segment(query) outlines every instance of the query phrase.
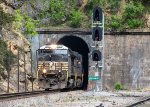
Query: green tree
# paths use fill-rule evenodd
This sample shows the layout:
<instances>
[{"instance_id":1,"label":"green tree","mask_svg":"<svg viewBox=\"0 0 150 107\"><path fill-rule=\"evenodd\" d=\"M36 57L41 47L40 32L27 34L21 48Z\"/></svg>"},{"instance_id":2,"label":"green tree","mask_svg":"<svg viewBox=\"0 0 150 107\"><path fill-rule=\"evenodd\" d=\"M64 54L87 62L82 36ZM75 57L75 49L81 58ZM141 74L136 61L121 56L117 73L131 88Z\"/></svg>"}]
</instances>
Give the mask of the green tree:
<instances>
[{"instance_id":1,"label":"green tree","mask_svg":"<svg viewBox=\"0 0 150 107\"><path fill-rule=\"evenodd\" d=\"M50 2L49 6L50 4L49 8L48 13L49 11L49 15L54 22L56 24L60 24L64 21L65 17L65 5L63 1L64 0L50 0Z\"/></svg>"},{"instance_id":2,"label":"green tree","mask_svg":"<svg viewBox=\"0 0 150 107\"><path fill-rule=\"evenodd\" d=\"M37 35L36 28L36 27L38 23L38 22L39 21L35 20L27 15L25 15L24 20L25 18L24 28L25 26L24 33L25 35L29 35L33 36Z\"/></svg>"},{"instance_id":3,"label":"green tree","mask_svg":"<svg viewBox=\"0 0 150 107\"><path fill-rule=\"evenodd\" d=\"M36 29L36 25L37 27L38 22L39 21L35 20L29 16L25 13L23 13L19 10L16 10L15 17L14 25L14 29L21 31L25 36L30 36L28 35L33 36L35 36L37 34Z\"/></svg>"},{"instance_id":4,"label":"green tree","mask_svg":"<svg viewBox=\"0 0 150 107\"><path fill-rule=\"evenodd\" d=\"M15 15L13 16L15 16L15 20L13 25L15 25L12 27L15 27L13 28L20 31L22 26L23 26L24 16L22 15L20 10L19 9L15 11Z\"/></svg>"}]
</instances>

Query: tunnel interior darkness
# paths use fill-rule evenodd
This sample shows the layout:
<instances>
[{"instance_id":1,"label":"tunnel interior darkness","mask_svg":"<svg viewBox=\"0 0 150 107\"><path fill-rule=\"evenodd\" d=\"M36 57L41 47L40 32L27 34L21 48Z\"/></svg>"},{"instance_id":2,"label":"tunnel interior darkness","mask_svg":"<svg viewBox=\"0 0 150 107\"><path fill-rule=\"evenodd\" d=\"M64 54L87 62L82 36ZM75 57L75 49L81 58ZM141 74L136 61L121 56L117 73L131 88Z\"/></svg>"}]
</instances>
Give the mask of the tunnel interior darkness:
<instances>
[{"instance_id":1,"label":"tunnel interior darkness","mask_svg":"<svg viewBox=\"0 0 150 107\"><path fill-rule=\"evenodd\" d=\"M79 37L73 36L64 36L64 37L60 39L57 43L58 44L62 44L66 46L72 50L73 51L75 51L82 55L83 64L82 62L83 65L84 73L83 89L87 89L88 81L88 57L89 49L87 44L84 40Z\"/></svg>"}]
</instances>

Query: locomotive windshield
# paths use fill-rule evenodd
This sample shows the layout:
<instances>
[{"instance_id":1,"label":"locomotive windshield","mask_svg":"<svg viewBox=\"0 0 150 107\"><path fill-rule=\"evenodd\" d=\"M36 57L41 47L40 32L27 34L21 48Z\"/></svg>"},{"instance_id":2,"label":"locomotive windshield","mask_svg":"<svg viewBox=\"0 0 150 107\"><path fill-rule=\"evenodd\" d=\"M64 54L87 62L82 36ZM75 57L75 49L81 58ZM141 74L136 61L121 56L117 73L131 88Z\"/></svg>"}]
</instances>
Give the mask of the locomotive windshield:
<instances>
[{"instance_id":1,"label":"locomotive windshield","mask_svg":"<svg viewBox=\"0 0 150 107\"><path fill-rule=\"evenodd\" d=\"M59 62L64 61L68 61L68 54L67 50L63 49L54 49L56 50L48 49L39 49L38 52L38 60L41 61L57 61L57 62L61 61Z\"/></svg>"}]
</instances>

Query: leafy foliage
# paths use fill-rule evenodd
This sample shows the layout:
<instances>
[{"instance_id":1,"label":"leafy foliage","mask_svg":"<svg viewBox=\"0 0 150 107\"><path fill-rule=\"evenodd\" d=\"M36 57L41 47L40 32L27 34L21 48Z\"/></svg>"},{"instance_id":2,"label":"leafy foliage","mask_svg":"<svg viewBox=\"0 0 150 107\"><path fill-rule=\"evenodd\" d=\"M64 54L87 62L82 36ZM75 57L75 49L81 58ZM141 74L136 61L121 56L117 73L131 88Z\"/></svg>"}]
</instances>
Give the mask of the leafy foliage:
<instances>
[{"instance_id":1,"label":"leafy foliage","mask_svg":"<svg viewBox=\"0 0 150 107\"><path fill-rule=\"evenodd\" d=\"M83 16L81 11L72 11L71 17L71 21L70 26L72 27L76 27L74 28L79 27L80 27L82 19L83 19Z\"/></svg>"},{"instance_id":2,"label":"leafy foliage","mask_svg":"<svg viewBox=\"0 0 150 107\"><path fill-rule=\"evenodd\" d=\"M94 7L98 5L102 7L100 8L103 8L105 13L105 28L108 29L116 30L120 31L121 30L132 29L142 27L145 25L146 21L144 17L145 13L145 8L146 4L149 4L149 2L145 0L134 0L126 1L125 7L123 13L124 14L118 14L120 10L121 0L89 0L89 2L86 7L86 12L88 13L89 17L92 15L92 11Z\"/></svg>"},{"instance_id":3,"label":"leafy foliage","mask_svg":"<svg viewBox=\"0 0 150 107\"><path fill-rule=\"evenodd\" d=\"M51 0L50 3L49 10L48 11L50 14L49 15L55 23L56 24L58 24L62 22L64 18L65 14L64 11L65 13L65 7L63 1L64 0Z\"/></svg>"},{"instance_id":4,"label":"leafy foliage","mask_svg":"<svg viewBox=\"0 0 150 107\"><path fill-rule=\"evenodd\" d=\"M123 14L124 20L124 22L127 22L128 26L127 28L134 28L143 27L144 25L144 20L140 20L143 19L144 19L143 12L144 14L144 6L139 2L129 2L126 6L125 10Z\"/></svg>"},{"instance_id":5,"label":"leafy foliage","mask_svg":"<svg viewBox=\"0 0 150 107\"><path fill-rule=\"evenodd\" d=\"M68 22L67 25L73 27L80 27L81 23L81 19L83 18L83 14L82 12L78 10L77 1L75 0L53 0L49 1L49 9L41 12L39 15L41 19L44 18L48 18L50 19L50 23L46 25L53 25L51 26L55 25L53 26L57 25L60 25L66 22Z\"/></svg>"},{"instance_id":6,"label":"leafy foliage","mask_svg":"<svg viewBox=\"0 0 150 107\"><path fill-rule=\"evenodd\" d=\"M89 0L85 8L85 10L89 16L91 16L94 8L96 7L94 6L99 6L103 8L104 10L107 3L106 0Z\"/></svg>"},{"instance_id":7,"label":"leafy foliage","mask_svg":"<svg viewBox=\"0 0 150 107\"><path fill-rule=\"evenodd\" d=\"M131 2L127 4L123 15L127 18L137 18L143 15L144 11L144 6L139 2Z\"/></svg>"},{"instance_id":8,"label":"leafy foliage","mask_svg":"<svg viewBox=\"0 0 150 107\"><path fill-rule=\"evenodd\" d=\"M117 12L120 7L120 4L121 0L107 0L107 4L110 4L108 5L107 5L107 9L110 9L110 12L115 12L113 13Z\"/></svg>"},{"instance_id":9,"label":"leafy foliage","mask_svg":"<svg viewBox=\"0 0 150 107\"><path fill-rule=\"evenodd\" d=\"M111 22L109 27L113 29L111 30L116 30L120 31L128 29L132 29L142 27L144 27L145 22L144 17L144 7L142 3L140 2L135 2L131 1L127 3L124 11L123 14L119 15L121 16L116 15L112 15L111 18ZM144 20L141 20L142 19Z\"/></svg>"},{"instance_id":10,"label":"leafy foliage","mask_svg":"<svg viewBox=\"0 0 150 107\"><path fill-rule=\"evenodd\" d=\"M23 15L22 15L20 10L16 10L15 15L15 19L14 26L13 27L17 30L21 30L22 25L23 27L23 22L24 18Z\"/></svg>"},{"instance_id":11,"label":"leafy foliage","mask_svg":"<svg viewBox=\"0 0 150 107\"><path fill-rule=\"evenodd\" d=\"M36 30L36 26L38 22L39 21L37 21L26 15L25 15L24 19L25 19L24 27L25 25L24 34L26 35L30 35L35 36L37 34Z\"/></svg>"},{"instance_id":12,"label":"leafy foliage","mask_svg":"<svg viewBox=\"0 0 150 107\"><path fill-rule=\"evenodd\" d=\"M134 28L143 27L144 25L144 20L137 19L133 18L135 19L131 19L127 21L129 28Z\"/></svg>"},{"instance_id":13,"label":"leafy foliage","mask_svg":"<svg viewBox=\"0 0 150 107\"><path fill-rule=\"evenodd\" d=\"M33 0L28 3L31 3L31 7L36 10L37 13L35 14L34 18L36 19L40 19L39 23L40 28L42 26L46 27L51 26L62 26L67 25L73 27L82 27L87 28L91 27L90 24L91 17L93 10L95 6L99 6L103 9L105 16L105 21L110 23L105 23L105 29L120 30L132 29L142 27L146 24L146 19L144 18L145 14L145 12L150 12L150 8L149 7L150 3L149 0L125 0L125 4L122 4L122 0L88 0L88 2L81 11L80 8L79 1L75 0L44 0L39 3L42 3L43 7L38 8L38 6L36 6L36 0ZM16 17L15 25L16 29L22 30L25 35L30 35L28 34L34 35L36 34L35 29L36 26L38 22L31 17L24 13L20 12L17 10L15 15ZM123 8L120 6L125 5L125 9L123 6ZM32 1L34 2L32 5ZM24 2L22 3L26 3L28 2ZM4 22L8 22L7 21L4 21ZM11 22L12 21L8 21L9 22Z\"/></svg>"},{"instance_id":14,"label":"leafy foliage","mask_svg":"<svg viewBox=\"0 0 150 107\"><path fill-rule=\"evenodd\" d=\"M121 5L122 1L120 0L88 0L88 2L84 8L83 10L78 10L80 9L76 0L50 0L49 2L49 6L48 10L45 10L39 13L41 19L47 18L45 19L51 19L48 21L48 23L49 24L45 23L48 27L50 25L61 26L68 24L66 25L73 27L82 27L87 28L91 27L90 22L91 17L93 10L95 6L99 6L103 9L105 16L105 21L110 23L105 23L105 29L120 30L132 29L142 27L144 26L146 20L139 20L140 18L144 18L145 13L144 6L145 6L147 2L143 0L137 0L125 1L125 8L121 8ZM120 9L124 9L124 11L122 10Z\"/></svg>"},{"instance_id":15,"label":"leafy foliage","mask_svg":"<svg viewBox=\"0 0 150 107\"><path fill-rule=\"evenodd\" d=\"M116 83L115 85L115 89L118 90L123 90L124 88L122 84L120 83Z\"/></svg>"},{"instance_id":16,"label":"leafy foliage","mask_svg":"<svg viewBox=\"0 0 150 107\"><path fill-rule=\"evenodd\" d=\"M115 30L120 29L122 27L122 23L121 25L122 21L121 17L114 15L111 17L111 28Z\"/></svg>"},{"instance_id":17,"label":"leafy foliage","mask_svg":"<svg viewBox=\"0 0 150 107\"><path fill-rule=\"evenodd\" d=\"M23 34L27 35L26 36L30 35L33 36L37 34L36 29L36 25L39 23L37 22L39 21L35 20L29 16L25 13L21 13L21 11L20 10L16 10L15 19L14 24L14 28L17 30L21 30Z\"/></svg>"}]
</instances>

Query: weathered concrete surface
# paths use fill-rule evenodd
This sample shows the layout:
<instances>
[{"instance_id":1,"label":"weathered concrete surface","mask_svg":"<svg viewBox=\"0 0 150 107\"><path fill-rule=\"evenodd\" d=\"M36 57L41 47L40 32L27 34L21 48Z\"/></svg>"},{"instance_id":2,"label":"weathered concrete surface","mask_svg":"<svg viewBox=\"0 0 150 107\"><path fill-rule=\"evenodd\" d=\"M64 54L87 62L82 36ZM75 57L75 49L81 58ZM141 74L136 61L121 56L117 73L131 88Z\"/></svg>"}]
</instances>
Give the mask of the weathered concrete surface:
<instances>
[{"instance_id":1,"label":"weathered concrete surface","mask_svg":"<svg viewBox=\"0 0 150 107\"><path fill-rule=\"evenodd\" d=\"M127 89L138 89L150 87L150 44L150 35L120 35L122 36L116 35L112 36L110 35L105 35L105 62L104 79L104 83L105 88L113 88L115 83L119 82L123 84Z\"/></svg>"}]
</instances>

